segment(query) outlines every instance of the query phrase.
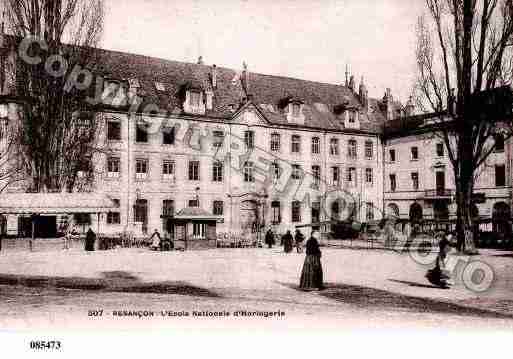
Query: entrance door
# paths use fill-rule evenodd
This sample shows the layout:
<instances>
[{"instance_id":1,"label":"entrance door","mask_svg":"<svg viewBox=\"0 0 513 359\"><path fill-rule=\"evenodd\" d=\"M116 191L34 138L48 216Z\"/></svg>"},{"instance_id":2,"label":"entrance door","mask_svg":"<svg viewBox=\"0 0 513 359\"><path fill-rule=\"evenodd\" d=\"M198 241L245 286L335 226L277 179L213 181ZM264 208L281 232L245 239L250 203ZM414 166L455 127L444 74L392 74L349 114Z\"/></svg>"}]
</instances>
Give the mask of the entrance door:
<instances>
[{"instance_id":1,"label":"entrance door","mask_svg":"<svg viewBox=\"0 0 513 359\"><path fill-rule=\"evenodd\" d=\"M436 185L437 195L443 195L445 191L445 172L443 171L437 171L436 174L436 179L435 177Z\"/></svg>"}]
</instances>

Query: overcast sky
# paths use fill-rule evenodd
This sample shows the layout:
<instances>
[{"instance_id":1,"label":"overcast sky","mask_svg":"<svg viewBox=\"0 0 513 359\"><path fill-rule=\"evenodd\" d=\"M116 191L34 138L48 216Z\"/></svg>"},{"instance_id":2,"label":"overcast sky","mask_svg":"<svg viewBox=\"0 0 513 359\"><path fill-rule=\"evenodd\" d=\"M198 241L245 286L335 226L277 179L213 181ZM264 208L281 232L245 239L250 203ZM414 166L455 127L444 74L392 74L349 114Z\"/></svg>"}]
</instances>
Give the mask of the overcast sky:
<instances>
[{"instance_id":1,"label":"overcast sky","mask_svg":"<svg viewBox=\"0 0 513 359\"><path fill-rule=\"evenodd\" d=\"M205 63L240 69L243 61L247 62L250 71L268 74L274 74L331 83L342 83L347 62L359 85L362 74L372 97L382 96L386 87L390 87L394 96L402 101L407 100L415 73L414 48L415 43L414 30L417 17L423 10L423 0L108 0L103 42L102 46L108 49L130 52L180 61L195 62L199 54L203 56Z\"/></svg>"}]
</instances>

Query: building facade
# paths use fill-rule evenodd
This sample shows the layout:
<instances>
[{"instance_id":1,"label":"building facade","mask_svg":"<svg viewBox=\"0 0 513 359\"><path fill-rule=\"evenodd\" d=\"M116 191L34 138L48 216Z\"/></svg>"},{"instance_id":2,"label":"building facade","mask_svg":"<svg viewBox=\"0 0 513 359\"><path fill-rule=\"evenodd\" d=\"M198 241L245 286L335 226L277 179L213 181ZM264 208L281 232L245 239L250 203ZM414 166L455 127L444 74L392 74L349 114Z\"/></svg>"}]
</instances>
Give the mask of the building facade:
<instances>
[{"instance_id":1,"label":"building facade","mask_svg":"<svg viewBox=\"0 0 513 359\"><path fill-rule=\"evenodd\" d=\"M353 76L346 73L344 84L336 85L249 72L245 63L242 71L195 63L184 63L119 52L98 50L102 68L93 74L98 124L98 150L91 160L95 178L88 190L106 194L118 204L118 209L100 217L102 232L113 233L129 230L144 236L154 230L168 231L175 214L188 208L198 207L218 218L217 232L223 235L257 236L264 228L272 227L278 234L305 224L307 233L322 221L351 219L362 223L379 219L386 213L405 218L452 218L455 213L453 176L446 150L430 131L416 131L417 125L406 131L389 131L395 122L416 124L429 120L429 116L412 116L413 106L409 103L404 106L394 100L389 88L382 99L369 98L363 77L357 89ZM507 142L493 154L480 174L476 191L485 194L476 209L481 216L492 216L497 206L511 208L511 142ZM15 76L3 76L0 97L0 119L6 130L2 132L4 140L9 127L19 123L19 101L16 97ZM17 61L17 52L4 46L1 54L4 72ZM76 224L97 226L96 219L76 215ZM9 233L19 232L19 218L8 218ZM24 191L23 180L3 189L7 191ZM202 237L202 228L195 235Z\"/></svg>"}]
</instances>

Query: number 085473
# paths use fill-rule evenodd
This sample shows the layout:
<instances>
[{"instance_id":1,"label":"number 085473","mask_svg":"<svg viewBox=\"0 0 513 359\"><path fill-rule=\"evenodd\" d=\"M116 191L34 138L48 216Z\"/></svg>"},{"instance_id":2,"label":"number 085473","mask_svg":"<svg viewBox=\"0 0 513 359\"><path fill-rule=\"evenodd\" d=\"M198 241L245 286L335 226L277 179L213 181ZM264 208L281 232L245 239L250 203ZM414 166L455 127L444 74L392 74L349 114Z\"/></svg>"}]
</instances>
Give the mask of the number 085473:
<instances>
[{"instance_id":1,"label":"number 085473","mask_svg":"<svg viewBox=\"0 0 513 359\"><path fill-rule=\"evenodd\" d=\"M34 341L30 341L30 349L37 350L60 350L61 348L61 342L57 340L51 340L45 341L47 340L32 340Z\"/></svg>"}]
</instances>

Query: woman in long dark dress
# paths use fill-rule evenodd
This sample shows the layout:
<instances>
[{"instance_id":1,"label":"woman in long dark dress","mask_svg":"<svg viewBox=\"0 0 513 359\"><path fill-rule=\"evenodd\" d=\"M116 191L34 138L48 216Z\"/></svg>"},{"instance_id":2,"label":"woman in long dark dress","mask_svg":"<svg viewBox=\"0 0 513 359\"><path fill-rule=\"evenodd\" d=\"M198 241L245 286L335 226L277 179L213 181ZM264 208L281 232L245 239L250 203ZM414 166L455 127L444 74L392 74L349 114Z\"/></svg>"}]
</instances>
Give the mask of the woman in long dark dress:
<instances>
[{"instance_id":1,"label":"woman in long dark dress","mask_svg":"<svg viewBox=\"0 0 513 359\"><path fill-rule=\"evenodd\" d=\"M303 267L300 280L300 288L304 290L318 290L323 289L323 274L321 262L321 253L318 240L319 238L319 232L314 231L310 239L306 243L306 256Z\"/></svg>"},{"instance_id":2,"label":"woman in long dark dress","mask_svg":"<svg viewBox=\"0 0 513 359\"><path fill-rule=\"evenodd\" d=\"M88 251L94 251L94 246L96 239L96 235L92 229L90 227L86 235L85 242L85 250Z\"/></svg>"}]
</instances>

